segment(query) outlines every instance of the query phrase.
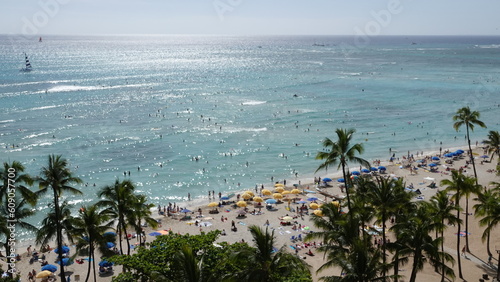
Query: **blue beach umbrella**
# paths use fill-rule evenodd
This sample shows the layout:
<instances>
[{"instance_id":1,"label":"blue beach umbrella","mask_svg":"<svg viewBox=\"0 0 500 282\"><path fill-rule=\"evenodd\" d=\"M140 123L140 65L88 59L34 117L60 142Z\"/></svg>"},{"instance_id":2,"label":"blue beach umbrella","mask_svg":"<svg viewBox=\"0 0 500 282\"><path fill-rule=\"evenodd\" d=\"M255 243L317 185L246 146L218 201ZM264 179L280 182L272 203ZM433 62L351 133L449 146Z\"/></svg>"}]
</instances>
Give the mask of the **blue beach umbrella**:
<instances>
[{"instance_id":1,"label":"blue beach umbrella","mask_svg":"<svg viewBox=\"0 0 500 282\"><path fill-rule=\"evenodd\" d=\"M62 246L62 253L68 253L70 252L70 248L67 246ZM59 249L57 248L53 251L58 254L59 253Z\"/></svg>"},{"instance_id":2,"label":"blue beach umbrella","mask_svg":"<svg viewBox=\"0 0 500 282\"><path fill-rule=\"evenodd\" d=\"M456 151L457 152L455 153L462 154L466 151L464 151L460 149Z\"/></svg>"},{"instance_id":3,"label":"blue beach umbrella","mask_svg":"<svg viewBox=\"0 0 500 282\"><path fill-rule=\"evenodd\" d=\"M268 204L275 204L278 202L274 199L267 199L265 202Z\"/></svg>"},{"instance_id":4,"label":"blue beach umbrella","mask_svg":"<svg viewBox=\"0 0 500 282\"><path fill-rule=\"evenodd\" d=\"M41 269L41 271L48 271L53 272L53 273L57 271L57 266L50 264L48 264L44 266Z\"/></svg>"},{"instance_id":5,"label":"blue beach umbrella","mask_svg":"<svg viewBox=\"0 0 500 282\"><path fill-rule=\"evenodd\" d=\"M338 181L336 182L344 183L345 181L345 179L344 178L340 178L336 180Z\"/></svg>"},{"instance_id":6,"label":"blue beach umbrella","mask_svg":"<svg viewBox=\"0 0 500 282\"><path fill-rule=\"evenodd\" d=\"M109 267L113 265L113 263L111 262L105 261L107 260L103 260L97 264L101 267Z\"/></svg>"},{"instance_id":7,"label":"blue beach umbrella","mask_svg":"<svg viewBox=\"0 0 500 282\"><path fill-rule=\"evenodd\" d=\"M432 160L438 161L441 159L439 157L435 156L434 157L433 155Z\"/></svg>"},{"instance_id":8,"label":"blue beach umbrella","mask_svg":"<svg viewBox=\"0 0 500 282\"><path fill-rule=\"evenodd\" d=\"M118 235L114 232L111 231L103 233L103 236L116 236Z\"/></svg>"},{"instance_id":9,"label":"blue beach umbrella","mask_svg":"<svg viewBox=\"0 0 500 282\"><path fill-rule=\"evenodd\" d=\"M448 154L444 154L444 156L449 158L454 156L453 155L452 153L446 153Z\"/></svg>"},{"instance_id":10,"label":"blue beach umbrella","mask_svg":"<svg viewBox=\"0 0 500 282\"><path fill-rule=\"evenodd\" d=\"M315 197L311 197L306 200L313 202L311 201L316 201L319 199Z\"/></svg>"},{"instance_id":11,"label":"blue beach umbrella","mask_svg":"<svg viewBox=\"0 0 500 282\"><path fill-rule=\"evenodd\" d=\"M355 175L360 175L360 172L358 171L354 171L350 174Z\"/></svg>"},{"instance_id":12,"label":"blue beach umbrella","mask_svg":"<svg viewBox=\"0 0 500 282\"><path fill-rule=\"evenodd\" d=\"M227 196L223 196L222 198L221 196L221 200L227 200L231 199Z\"/></svg>"},{"instance_id":13,"label":"blue beach umbrella","mask_svg":"<svg viewBox=\"0 0 500 282\"><path fill-rule=\"evenodd\" d=\"M301 204L303 204L308 203L306 201L302 200L301 200L296 203Z\"/></svg>"},{"instance_id":14,"label":"blue beach umbrella","mask_svg":"<svg viewBox=\"0 0 500 282\"><path fill-rule=\"evenodd\" d=\"M386 169L387 168L383 166L379 166L378 169L382 171L385 171Z\"/></svg>"},{"instance_id":15,"label":"blue beach umbrella","mask_svg":"<svg viewBox=\"0 0 500 282\"><path fill-rule=\"evenodd\" d=\"M323 178L323 180L321 181L326 182L330 182L333 180L330 178Z\"/></svg>"},{"instance_id":16,"label":"blue beach umbrella","mask_svg":"<svg viewBox=\"0 0 500 282\"><path fill-rule=\"evenodd\" d=\"M65 266L71 265L72 263L71 259L69 258L63 258L62 260L62 264ZM61 265L61 261L58 261L58 264Z\"/></svg>"},{"instance_id":17,"label":"blue beach umbrella","mask_svg":"<svg viewBox=\"0 0 500 282\"><path fill-rule=\"evenodd\" d=\"M430 166L428 167L435 167L438 165L434 163L432 163L428 165Z\"/></svg>"},{"instance_id":18,"label":"blue beach umbrella","mask_svg":"<svg viewBox=\"0 0 500 282\"><path fill-rule=\"evenodd\" d=\"M371 167L370 170L372 171L376 171L379 170L375 167Z\"/></svg>"},{"instance_id":19,"label":"blue beach umbrella","mask_svg":"<svg viewBox=\"0 0 500 282\"><path fill-rule=\"evenodd\" d=\"M111 248L115 247L115 244L112 242L108 242L107 241L106 246L108 249Z\"/></svg>"},{"instance_id":20,"label":"blue beach umbrella","mask_svg":"<svg viewBox=\"0 0 500 282\"><path fill-rule=\"evenodd\" d=\"M184 209L179 212L185 213L188 213L192 211L188 209Z\"/></svg>"},{"instance_id":21,"label":"blue beach umbrella","mask_svg":"<svg viewBox=\"0 0 500 282\"><path fill-rule=\"evenodd\" d=\"M360 171L364 173L369 173L370 171L371 170L365 168Z\"/></svg>"}]
</instances>

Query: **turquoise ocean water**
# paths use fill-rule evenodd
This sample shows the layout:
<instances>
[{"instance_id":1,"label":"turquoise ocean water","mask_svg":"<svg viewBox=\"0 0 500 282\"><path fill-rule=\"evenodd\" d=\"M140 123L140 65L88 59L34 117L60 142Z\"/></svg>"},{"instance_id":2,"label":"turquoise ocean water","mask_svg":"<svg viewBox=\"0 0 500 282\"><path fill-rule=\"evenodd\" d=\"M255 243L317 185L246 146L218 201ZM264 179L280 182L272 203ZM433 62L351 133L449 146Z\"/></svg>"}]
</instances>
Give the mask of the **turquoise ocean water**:
<instances>
[{"instance_id":1,"label":"turquoise ocean water","mask_svg":"<svg viewBox=\"0 0 500 282\"><path fill-rule=\"evenodd\" d=\"M286 179L290 184L309 177L330 175L336 171L313 173L321 161L313 159L325 137L334 137L336 127L357 129L356 141L365 143L365 159L389 159L389 147L399 155L421 151L428 152L465 145L464 131L456 132L452 127L452 117L458 108L468 106L481 112L481 118L492 130L498 130L500 107L500 37L375 37L363 42L354 37L316 36L274 37L188 36L44 36L43 40L3 34L0 39L0 161L20 160L31 174L37 175L50 154L61 154L69 160L72 170L87 183L80 187L86 197L67 196L76 206L94 201L97 189L118 179L130 178L154 204L185 201L188 193L197 200L205 199L210 191L228 193L254 187L263 183L269 186L273 176L275 181ZM24 51L28 56L35 70L23 74ZM475 129L473 140L483 140L487 130ZM47 197L36 208L42 213L47 210Z\"/></svg>"}]
</instances>

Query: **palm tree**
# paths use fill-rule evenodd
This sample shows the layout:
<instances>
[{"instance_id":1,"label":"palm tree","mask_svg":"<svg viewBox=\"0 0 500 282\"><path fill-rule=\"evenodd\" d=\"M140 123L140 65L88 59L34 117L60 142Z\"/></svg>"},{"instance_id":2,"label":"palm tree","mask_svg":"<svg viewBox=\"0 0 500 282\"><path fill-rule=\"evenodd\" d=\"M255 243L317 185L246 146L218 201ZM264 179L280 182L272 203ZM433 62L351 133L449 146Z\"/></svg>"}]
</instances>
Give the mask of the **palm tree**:
<instances>
[{"instance_id":1,"label":"palm tree","mask_svg":"<svg viewBox=\"0 0 500 282\"><path fill-rule=\"evenodd\" d=\"M131 203L130 204L133 211L132 216L132 223L135 229L137 234L142 234L143 232L141 223L144 221L146 224L152 228L157 228L158 223L155 219L151 217L151 209L156 206L153 204L147 204L147 200L146 196L142 195L137 195L131 199ZM139 243L141 246L143 236L139 236Z\"/></svg>"},{"instance_id":2,"label":"palm tree","mask_svg":"<svg viewBox=\"0 0 500 282\"><path fill-rule=\"evenodd\" d=\"M477 203L473 207L475 211L475 217L483 217L481 225L484 226L489 226L490 222L487 220L483 220L484 218L488 218L495 217L494 213L498 212L497 207L500 200L500 195L498 190L494 189L488 189L490 190L485 190L477 195L478 196L474 199ZM482 236L482 241L487 241L487 250L488 256L492 256L490 248L490 241L491 229L485 229Z\"/></svg>"},{"instance_id":3,"label":"palm tree","mask_svg":"<svg viewBox=\"0 0 500 282\"><path fill-rule=\"evenodd\" d=\"M472 152L471 144L470 139L470 131L474 131L474 126L477 125L483 128L486 128L486 125L479 119L481 114L477 111L471 111L468 106L459 109L453 117L454 122L453 127L457 132L461 126L464 125L466 126L466 135L468 143L469 153L470 160L473 166L474 176L476 179L476 185L478 184L477 179L477 174L474 159Z\"/></svg>"},{"instance_id":4,"label":"palm tree","mask_svg":"<svg viewBox=\"0 0 500 282\"><path fill-rule=\"evenodd\" d=\"M375 213L377 218L377 222L382 225L382 240L383 260L383 264L387 263L386 262L386 221L388 220L389 216L396 212L401 202L399 197L400 191L404 191L404 186L402 179L398 180L391 179L379 177L376 177L377 183L373 187L368 193L368 197L371 203L374 207Z\"/></svg>"},{"instance_id":5,"label":"palm tree","mask_svg":"<svg viewBox=\"0 0 500 282\"><path fill-rule=\"evenodd\" d=\"M466 247L466 251L469 252L469 238L468 234L469 226L468 222L469 216L469 199L472 193L476 195L479 194L482 189L482 187L481 186L477 184L477 180L473 178L470 178L467 182L468 185L464 185L461 190L462 195L466 197L465 218L465 231Z\"/></svg>"},{"instance_id":6,"label":"palm tree","mask_svg":"<svg viewBox=\"0 0 500 282\"><path fill-rule=\"evenodd\" d=\"M38 245L44 246L46 245L55 238L57 239L58 232L54 227L59 221L61 228L69 242L73 242L74 240L72 231L73 227L71 211L72 205L68 204L66 200L64 202L60 203L59 210L59 215L57 218L56 214L55 209L52 204L51 210L42 221L40 226L36 235L35 243ZM56 247L60 250L62 248Z\"/></svg>"},{"instance_id":7,"label":"palm tree","mask_svg":"<svg viewBox=\"0 0 500 282\"><path fill-rule=\"evenodd\" d=\"M452 198L455 203L457 214L456 219L457 217L457 246L456 244L457 251L457 255L459 272L459 276L462 280L463 278L461 266L460 247L460 238L461 228L460 211L462 210L460 206L460 201L463 194L462 190L467 189L466 186L474 185L474 178L468 177L464 175L458 171L454 170L451 175L451 179L444 179L439 183L443 186L446 186L446 192L456 192Z\"/></svg>"},{"instance_id":8,"label":"palm tree","mask_svg":"<svg viewBox=\"0 0 500 282\"><path fill-rule=\"evenodd\" d=\"M232 259L236 261L242 266L241 271L237 272L234 276L245 281L253 281L258 282L275 281L274 277L287 277L295 270L301 270L305 272L309 272L309 266L302 260L298 257L287 252L284 245L280 250L273 252L273 245L276 243L274 233L274 229L270 234L267 228L264 230L258 226L253 225L249 227L256 248L243 248L232 255Z\"/></svg>"},{"instance_id":9,"label":"palm tree","mask_svg":"<svg viewBox=\"0 0 500 282\"><path fill-rule=\"evenodd\" d=\"M360 223L363 217L357 216L358 206L362 202L361 198L356 195L352 212L354 216L349 216L340 212L339 208L332 203L324 204L321 209L323 216L312 216L311 220L318 231L308 234L305 239L307 241L318 240L322 242L321 246L317 248L318 252L324 253L326 262L317 270L318 273L335 266L342 267L343 277L335 276L326 276L320 279L327 281L373 281L381 277L390 278L384 275L390 265L382 263L383 253L377 249L373 248L371 241L372 237L368 234L364 232L362 239L358 235Z\"/></svg>"},{"instance_id":10,"label":"palm tree","mask_svg":"<svg viewBox=\"0 0 500 282\"><path fill-rule=\"evenodd\" d=\"M394 225L392 229L396 232L397 242L403 247L400 251L403 256L410 256L413 258L411 275L409 281L412 282L416 281L417 273L422 270L425 262L429 262L430 264L443 269L449 277L454 277L453 270L440 262L452 260L452 256L444 252L439 251L439 247L443 239L441 236L433 240L429 233L437 228L435 221L430 217L428 203L422 202L416 208L414 214L409 214L405 220Z\"/></svg>"},{"instance_id":11,"label":"palm tree","mask_svg":"<svg viewBox=\"0 0 500 282\"><path fill-rule=\"evenodd\" d=\"M352 209L351 213L352 217L351 221L354 223L360 223L359 229L363 231L362 234L364 240L369 241L369 237L367 232L364 232L368 224L370 224L375 216L375 208L371 203L368 197L367 189L373 189L374 183L370 180L362 180L357 182L357 188L355 193L351 194L351 201Z\"/></svg>"},{"instance_id":12,"label":"palm tree","mask_svg":"<svg viewBox=\"0 0 500 282\"><path fill-rule=\"evenodd\" d=\"M196 254L193 250L189 245L184 245L180 247L180 249L174 256L173 270L176 274L176 278L180 281L193 282L197 282L208 281L203 275L203 254L199 260Z\"/></svg>"},{"instance_id":13,"label":"palm tree","mask_svg":"<svg viewBox=\"0 0 500 282\"><path fill-rule=\"evenodd\" d=\"M488 139L483 141L483 143L488 145L488 149L487 147L488 153L492 154L491 155L491 161L492 161L495 155L500 159L500 133L497 131L489 131L488 135Z\"/></svg>"},{"instance_id":14,"label":"palm tree","mask_svg":"<svg viewBox=\"0 0 500 282\"><path fill-rule=\"evenodd\" d=\"M346 214L342 213L338 207L332 203L326 203L321 207L322 215L324 216L312 216L311 219L313 225L319 230L315 232L307 234L305 238L306 241L310 241L317 240L323 243L317 250L324 253L333 252L348 252L358 231L360 225L354 221L359 220L359 217L353 217L352 220L348 220Z\"/></svg>"},{"instance_id":15,"label":"palm tree","mask_svg":"<svg viewBox=\"0 0 500 282\"><path fill-rule=\"evenodd\" d=\"M42 168L41 172L41 176L37 179L39 183L41 193L46 193L50 188L53 193L53 205L55 213L55 221L57 245L58 249L61 250L63 245L61 218L59 200L63 193L64 192L69 192L75 194L82 195L81 191L75 188L70 185L83 183L81 179L74 176L72 172L69 170L67 160L62 158L62 156L49 155L47 166ZM63 282L66 282L66 280L63 263L61 265L61 278ZM59 261L62 261L62 252L59 252Z\"/></svg>"},{"instance_id":16,"label":"palm tree","mask_svg":"<svg viewBox=\"0 0 500 282\"><path fill-rule=\"evenodd\" d=\"M122 240L122 236L125 237L127 244L127 254L130 255L130 245L127 230L127 226L133 224L134 212L132 208L133 199L135 198L134 192L135 188L134 184L129 180L120 181L116 179L114 185L105 186L98 192L98 196L105 199L97 203L98 206L107 208L115 215L113 216L117 221L117 231L119 239L120 253L123 254Z\"/></svg>"},{"instance_id":17,"label":"palm tree","mask_svg":"<svg viewBox=\"0 0 500 282\"><path fill-rule=\"evenodd\" d=\"M2 181L0 184L0 203L2 203L0 211L0 216L6 219L4 228L0 228L0 233L5 235L6 241L3 243L7 250L8 242L8 238L11 238L12 229L7 228L7 223L29 230L37 230L34 226L23 220L35 214L33 210L24 206L27 204L35 206L38 199L37 195L27 187L25 185L31 186L34 181L32 177L23 173L25 168L20 162L14 161L11 163L4 162L2 171L0 169L0 177ZM11 276L11 264L8 264L8 272ZM8 223L7 219L16 220ZM9 202L13 200L15 202Z\"/></svg>"},{"instance_id":18,"label":"palm tree","mask_svg":"<svg viewBox=\"0 0 500 282\"><path fill-rule=\"evenodd\" d=\"M319 279L326 281L353 282L383 281L387 278L395 278L392 276L388 277L384 274L387 270L389 266L384 264L381 262L383 254L378 248L375 248L371 245L367 245L361 238L355 238L349 252L345 253L331 253L327 255L329 264L328 267L333 266L337 266L341 268L342 276L324 276ZM324 264L318 271L323 270Z\"/></svg>"},{"instance_id":19,"label":"palm tree","mask_svg":"<svg viewBox=\"0 0 500 282\"><path fill-rule=\"evenodd\" d=\"M21 163L17 161L13 161L12 163L3 162L3 168L0 172L0 178L2 179L2 183L0 183L0 202L4 202L8 200L8 192L9 188L15 183L16 194L18 193L32 206L36 205L38 198L36 194L24 185L32 186L35 180L28 174L24 174L25 168ZM14 178L9 177L9 172L14 171Z\"/></svg>"},{"instance_id":20,"label":"palm tree","mask_svg":"<svg viewBox=\"0 0 500 282\"><path fill-rule=\"evenodd\" d=\"M444 232L448 225L452 224L454 225L459 222L456 217L453 213L456 212L456 206L452 205L446 191L442 190L437 193L431 197L430 206L429 205L431 216L435 221L436 224L436 238L441 237L443 239L441 242L441 252L444 253ZM441 281L445 281L445 269L442 269L441 272L442 276ZM444 257L441 262L443 266L445 264ZM440 232L440 236L437 235L438 232Z\"/></svg>"},{"instance_id":21,"label":"palm tree","mask_svg":"<svg viewBox=\"0 0 500 282\"><path fill-rule=\"evenodd\" d=\"M337 138L336 142L326 137L322 143L323 148L329 148L329 152L322 151L317 153L316 159L325 161L318 168L316 172L322 169L328 169L330 166L338 164L338 168L342 168L343 177L346 184L346 193L349 212L351 210L351 206L349 190L350 189L349 180L347 173L348 166L348 162L352 162L360 164L365 167L369 168L370 166L369 162L361 158L356 156L356 154L362 154L364 150L362 143L357 143L351 146L351 142L355 129L336 129Z\"/></svg>"},{"instance_id":22,"label":"palm tree","mask_svg":"<svg viewBox=\"0 0 500 282\"><path fill-rule=\"evenodd\" d=\"M95 249L100 245L105 245L106 243L103 234L108 230L112 228L112 221L110 221L111 213L106 209L100 211L96 205L89 206L82 206L77 217L73 218L72 222L74 226L73 233L86 241L86 246L88 246L89 254L89 264L86 279L87 282L90 276L91 266L93 270L94 281L97 281L96 277L95 260L96 262L95 253ZM83 245L79 246L83 248Z\"/></svg>"},{"instance_id":23,"label":"palm tree","mask_svg":"<svg viewBox=\"0 0 500 282\"><path fill-rule=\"evenodd\" d=\"M415 192L409 191L404 190L404 187L398 187L400 188L393 191L396 194L395 197L399 203L392 212L391 214L394 218L394 224L400 223L405 221L407 215L412 213L416 210L418 203L411 200L417 195ZM392 243L388 243L386 247L393 252L393 261L394 275L393 273L394 281L398 282L399 266L404 265L410 260L399 252L404 249L404 245L400 244Z\"/></svg>"}]
</instances>

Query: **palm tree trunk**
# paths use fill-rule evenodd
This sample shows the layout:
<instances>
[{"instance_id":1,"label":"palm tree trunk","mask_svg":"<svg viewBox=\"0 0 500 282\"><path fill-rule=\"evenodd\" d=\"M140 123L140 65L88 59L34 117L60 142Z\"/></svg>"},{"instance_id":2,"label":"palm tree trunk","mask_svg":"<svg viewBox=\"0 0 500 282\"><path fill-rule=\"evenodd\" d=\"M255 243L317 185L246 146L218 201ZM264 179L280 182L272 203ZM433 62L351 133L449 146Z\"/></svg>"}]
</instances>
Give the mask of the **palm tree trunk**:
<instances>
[{"instance_id":1,"label":"palm tree trunk","mask_svg":"<svg viewBox=\"0 0 500 282\"><path fill-rule=\"evenodd\" d=\"M119 240L120 254L123 255L122 240L122 232L120 223L119 223L117 228Z\"/></svg>"},{"instance_id":2,"label":"palm tree trunk","mask_svg":"<svg viewBox=\"0 0 500 282\"><path fill-rule=\"evenodd\" d=\"M91 269L92 264L91 264L93 257L92 239L90 235L89 237L89 261L87 273L85 281L86 282L89 280ZM95 279L94 281L96 281Z\"/></svg>"},{"instance_id":3,"label":"palm tree trunk","mask_svg":"<svg viewBox=\"0 0 500 282\"><path fill-rule=\"evenodd\" d=\"M441 278L441 282L444 282L445 280L445 263L444 256L442 258L441 264L442 263L441 267L442 269ZM441 242L441 251L444 255L444 228L442 229L441 230L441 238L443 238L443 240ZM444 227L444 218L441 222L441 223Z\"/></svg>"},{"instance_id":4,"label":"palm tree trunk","mask_svg":"<svg viewBox=\"0 0 500 282\"><path fill-rule=\"evenodd\" d=\"M457 237L457 246L456 244L457 252L457 258L459 274L459 278L462 279L463 279L462 269L461 265L461 261L460 244L460 232L461 226L459 222L457 224L458 228ZM461 211L457 210L457 219L460 220L460 212ZM457 204L459 201L459 199L457 199ZM457 192L458 194L458 191Z\"/></svg>"},{"instance_id":5,"label":"palm tree trunk","mask_svg":"<svg viewBox=\"0 0 500 282\"><path fill-rule=\"evenodd\" d=\"M385 235L386 228L385 224L386 218L385 212L383 212L382 217L382 231L383 243L382 247L383 255L383 263L385 266L386 262L386 233ZM386 278L385 277L386 275L385 267L382 273L382 277ZM384 279L383 281L385 281Z\"/></svg>"},{"instance_id":6,"label":"palm tree trunk","mask_svg":"<svg viewBox=\"0 0 500 282\"><path fill-rule=\"evenodd\" d=\"M487 250L488 256L491 256L492 258L492 254L490 248L490 233L488 230L487 237ZM489 223L488 224L489 226Z\"/></svg>"},{"instance_id":7,"label":"palm tree trunk","mask_svg":"<svg viewBox=\"0 0 500 282\"><path fill-rule=\"evenodd\" d=\"M466 251L469 252L469 248L468 225L468 221L469 215L468 211L469 201L469 197L467 194L466 199L466 213L465 230L466 247Z\"/></svg>"},{"instance_id":8,"label":"palm tree trunk","mask_svg":"<svg viewBox=\"0 0 500 282\"><path fill-rule=\"evenodd\" d=\"M471 144L469 134L469 127L467 123L466 122L467 138L468 142L469 152L470 159L472 163L474 174L476 185L478 185L477 172L476 170L474 158L472 152Z\"/></svg>"},{"instance_id":9,"label":"palm tree trunk","mask_svg":"<svg viewBox=\"0 0 500 282\"><path fill-rule=\"evenodd\" d=\"M96 270L95 259L94 248L92 248L92 255L93 259L92 261L93 267L93 271L94 281L97 281Z\"/></svg>"},{"instance_id":10,"label":"palm tree trunk","mask_svg":"<svg viewBox=\"0 0 500 282\"><path fill-rule=\"evenodd\" d=\"M351 220L352 219L351 206L349 191L349 183L348 179L346 175L345 167L345 163L344 160L341 160L342 164L342 168L344 180L346 192L347 201L348 203L348 207Z\"/></svg>"},{"instance_id":11,"label":"palm tree trunk","mask_svg":"<svg viewBox=\"0 0 500 282\"><path fill-rule=\"evenodd\" d=\"M421 255L420 250L416 249L414 253L414 258L413 263L412 270L409 282L414 282L416 281L416 277L418 269L418 262L421 258Z\"/></svg>"},{"instance_id":12,"label":"palm tree trunk","mask_svg":"<svg viewBox=\"0 0 500 282\"><path fill-rule=\"evenodd\" d=\"M127 255L131 256L130 255L130 243L127 232L125 222L121 223L123 224L122 228L123 228L125 236L125 237L127 244Z\"/></svg>"},{"instance_id":13,"label":"palm tree trunk","mask_svg":"<svg viewBox=\"0 0 500 282\"><path fill-rule=\"evenodd\" d=\"M399 250L396 250L394 257L394 282L398 282L399 266Z\"/></svg>"},{"instance_id":14,"label":"palm tree trunk","mask_svg":"<svg viewBox=\"0 0 500 282\"><path fill-rule=\"evenodd\" d=\"M60 220L60 210L59 206L58 195L56 190L53 186L54 198L54 200L56 220L56 236L58 251L58 259L60 263L61 261L60 268L60 274L61 280L62 282L66 282L65 272L64 269L64 265L62 262L63 257L62 254L63 254L62 247L63 247L62 240L62 229Z\"/></svg>"}]
</instances>

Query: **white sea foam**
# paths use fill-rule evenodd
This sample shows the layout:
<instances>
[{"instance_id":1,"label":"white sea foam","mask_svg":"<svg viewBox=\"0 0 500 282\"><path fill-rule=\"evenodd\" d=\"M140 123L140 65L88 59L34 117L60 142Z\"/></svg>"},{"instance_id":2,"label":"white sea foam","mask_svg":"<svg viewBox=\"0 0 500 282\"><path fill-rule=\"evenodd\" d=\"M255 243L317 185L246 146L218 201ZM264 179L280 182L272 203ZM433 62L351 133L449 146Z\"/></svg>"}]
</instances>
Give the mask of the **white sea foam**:
<instances>
[{"instance_id":1,"label":"white sea foam","mask_svg":"<svg viewBox=\"0 0 500 282\"><path fill-rule=\"evenodd\" d=\"M242 105L251 105L251 106L255 105L259 105L267 103L266 101L245 101L247 102L243 102Z\"/></svg>"},{"instance_id":2,"label":"white sea foam","mask_svg":"<svg viewBox=\"0 0 500 282\"><path fill-rule=\"evenodd\" d=\"M28 139L35 138L40 136L47 135L50 133L48 132L43 132L41 133L28 135L28 136L21 138L24 139Z\"/></svg>"},{"instance_id":3,"label":"white sea foam","mask_svg":"<svg viewBox=\"0 0 500 282\"><path fill-rule=\"evenodd\" d=\"M33 108L28 109L25 111L30 111L41 110L50 109L60 107L63 105L52 105L50 106L35 107Z\"/></svg>"},{"instance_id":4,"label":"white sea foam","mask_svg":"<svg viewBox=\"0 0 500 282\"><path fill-rule=\"evenodd\" d=\"M232 127L224 128L223 126L223 131L225 132L232 133L249 132L264 132L268 130L267 127L259 128L238 128Z\"/></svg>"},{"instance_id":5,"label":"white sea foam","mask_svg":"<svg viewBox=\"0 0 500 282\"><path fill-rule=\"evenodd\" d=\"M491 44L489 45L475 45L476 47L486 49L496 49L500 48L500 44Z\"/></svg>"}]
</instances>

